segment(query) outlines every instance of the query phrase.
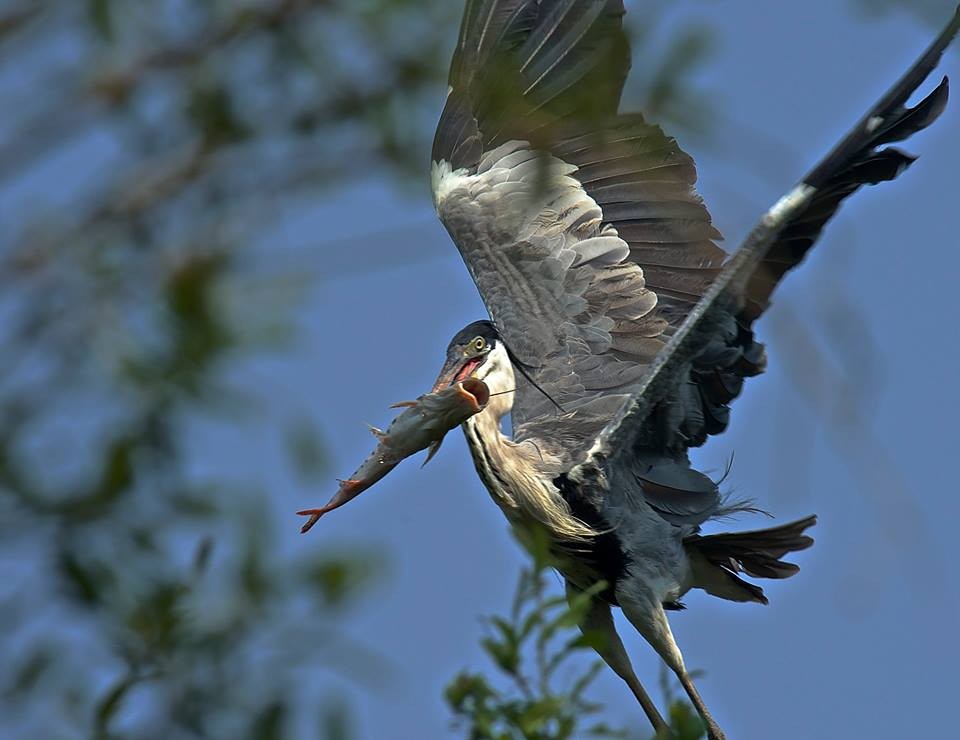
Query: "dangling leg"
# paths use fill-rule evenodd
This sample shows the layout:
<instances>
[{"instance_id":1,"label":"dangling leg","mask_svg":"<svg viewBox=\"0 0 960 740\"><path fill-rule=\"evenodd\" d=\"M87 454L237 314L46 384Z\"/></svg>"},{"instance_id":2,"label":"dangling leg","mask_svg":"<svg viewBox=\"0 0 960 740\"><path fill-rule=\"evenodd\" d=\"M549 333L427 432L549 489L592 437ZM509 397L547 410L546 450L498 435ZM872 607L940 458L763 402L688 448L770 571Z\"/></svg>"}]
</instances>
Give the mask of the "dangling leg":
<instances>
[{"instance_id":1,"label":"dangling leg","mask_svg":"<svg viewBox=\"0 0 960 740\"><path fill-rule=\"evenodd\" d=\"M603 636L603 644L596 648L599 655L614 672L624 680L640 704L643 710L657 733L669 730L658 710L634 672L630 661L615 627L609 605L598 599L594 599L581 627L582 632L592 632ZM567 580L566 587L568 599L581 592Z\"/></svg>"},{"instance_id":2,"label":"dangling leg","mask_svg":"<svg viewBox=\"0 0 960 740\"><path fill-rule=\"evenodd\" d=\"M694 706L707 726L707 735L710 740L725 740L725 735L713 719L688 673L685 668L681 652L673 636L665 613L660 603L647 602L643 599L624 597L618 592L618 600L625 615L642 636L652 645L668 666L674 671Z\"/></svg>"}]
</instances>

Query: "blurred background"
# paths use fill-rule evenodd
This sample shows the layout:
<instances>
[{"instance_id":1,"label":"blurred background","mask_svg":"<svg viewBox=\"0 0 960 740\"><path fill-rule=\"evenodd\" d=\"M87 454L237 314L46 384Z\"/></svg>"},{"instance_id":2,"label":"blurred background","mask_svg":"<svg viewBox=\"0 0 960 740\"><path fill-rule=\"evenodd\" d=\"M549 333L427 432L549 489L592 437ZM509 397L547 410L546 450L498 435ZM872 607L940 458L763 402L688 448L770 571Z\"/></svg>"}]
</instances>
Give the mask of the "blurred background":
<instances>
[{"instance_id":1,"label":"blurred background","mask_svg":"<svg viewBox=\"0 0 960 740\"><path fill-rule=\"evenodd\" d=\"M371 492L300 537L296 510L322 504L373 447L363 422L383 425L394 415L387 405L422 393L435 376L452 333L485 313L459 257L432 213L427 180L429 150L462 5L448 0L0 0L0 678L0 738L433 738L462 736L442 693L460 669L489 671L480 616L506 611L525 558L473 472L462 438L454 433L428 468L407 462ZM955 296L960 267L960 105L955 101L937 124L907 145L920 159L900 181L855 197L759 326L771 364L737 402L730 430L694 456L699 467L721 473L736 452L728 484L784 520L817 512L816 548L800 555L801 575L767 587L772 606L736 605L693 593L671 621L708 704L731 738L933 737L946 736L960 647L955 636L960 600L952 547L960 505L953 450L960 399ZM952 0L888 0L775 4L627 0L634 63L624 102L673 133L700 164L701 190L730 248L917 56L952 12ZM618 678L603 672L588 692L605 722L645 738L644 719ZM642 680L654 688L660 669L649 648L625 625L622 630ZM960 80L960 56L954 47L941 68Z\"/></svg>"}]
</instances>

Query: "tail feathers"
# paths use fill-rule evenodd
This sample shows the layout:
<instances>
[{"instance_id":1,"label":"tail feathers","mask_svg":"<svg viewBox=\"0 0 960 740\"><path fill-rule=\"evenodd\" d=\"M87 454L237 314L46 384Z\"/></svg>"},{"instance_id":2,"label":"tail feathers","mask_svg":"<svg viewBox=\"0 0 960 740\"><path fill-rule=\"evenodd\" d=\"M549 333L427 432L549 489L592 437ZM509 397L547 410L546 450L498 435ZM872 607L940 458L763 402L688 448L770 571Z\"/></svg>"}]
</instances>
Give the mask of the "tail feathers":
<instances>
[{"instance_id":1,"label":"tail feathers","mask_svg":"<svg viewBox=\"0 0 960 740\"><path fill-rule=\"evenodd\" d=\"M799 572L799 566L782 560L787 553L808 549L815 541L803 532L816 523L816 516L812 516L774 528L738 533L726 533L708 536L693 535L684 541L692 562L694 585L716 596L730 600L769 603L762 589L736 576L742 572L757 578L784 579Z\"/></svg>"}]
</instances>

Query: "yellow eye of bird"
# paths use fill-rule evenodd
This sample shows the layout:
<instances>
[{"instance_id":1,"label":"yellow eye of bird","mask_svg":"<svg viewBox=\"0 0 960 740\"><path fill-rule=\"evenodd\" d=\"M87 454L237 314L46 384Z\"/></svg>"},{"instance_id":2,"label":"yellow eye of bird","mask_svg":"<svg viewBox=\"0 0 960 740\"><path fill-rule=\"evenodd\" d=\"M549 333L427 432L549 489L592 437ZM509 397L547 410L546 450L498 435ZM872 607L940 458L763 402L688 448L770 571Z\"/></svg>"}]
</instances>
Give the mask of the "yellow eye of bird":
<instances>
[{"instance_id":1,"label":"yellow eye of bird","mask_svg":"<svg viewBox=\"0 0 960 740\"><path fill-rule=\"evenodd\" d=\"M474 348L478 351L483 351L486 347L486 340L481 337L477 337L473 342Z\"/></svg>"}]
</instances>

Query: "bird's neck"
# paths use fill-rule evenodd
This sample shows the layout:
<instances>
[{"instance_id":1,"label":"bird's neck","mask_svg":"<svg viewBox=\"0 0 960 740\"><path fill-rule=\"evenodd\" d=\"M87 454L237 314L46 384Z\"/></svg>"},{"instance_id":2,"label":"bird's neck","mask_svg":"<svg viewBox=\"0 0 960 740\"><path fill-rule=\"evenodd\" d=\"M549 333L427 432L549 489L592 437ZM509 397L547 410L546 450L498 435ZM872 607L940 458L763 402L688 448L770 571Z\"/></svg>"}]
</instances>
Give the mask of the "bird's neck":
<instances>
[{"instance_id":1,"label":"bird's neck","mask_svg":"<svg viewBox=\"0 0 960 740\"><path fill-rule=\"evenodd\" d=\"M469 418L462 426L477 471L496 503L506 510L515 507L512 491L510 441L501 431L501 422L503 414L491 404L481 412Z\"/></svg>"},{"instance_id":2,"label":"bird's neck","mask_svg":"<svg viewBox=\"0 0 960 740\"><path fill-rule=\"evenodd\" d=\"M531 528L542 527L559 540L582 541L597 533L573 516L568 505L552 482L553 475L547 471L535 444L516 444L502 433L500 423L504 414L503 407L490 404L486 409L467 420L462 426L478 473L494 501L498 505L521 536Z\"/></svg>"}]
</instances>

